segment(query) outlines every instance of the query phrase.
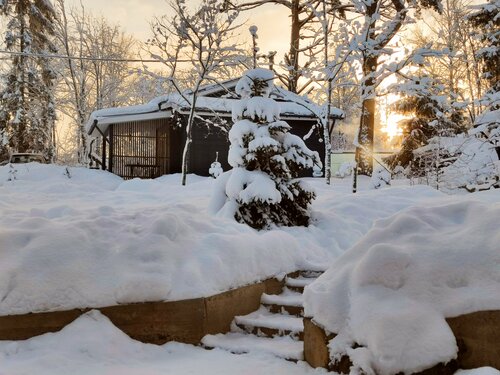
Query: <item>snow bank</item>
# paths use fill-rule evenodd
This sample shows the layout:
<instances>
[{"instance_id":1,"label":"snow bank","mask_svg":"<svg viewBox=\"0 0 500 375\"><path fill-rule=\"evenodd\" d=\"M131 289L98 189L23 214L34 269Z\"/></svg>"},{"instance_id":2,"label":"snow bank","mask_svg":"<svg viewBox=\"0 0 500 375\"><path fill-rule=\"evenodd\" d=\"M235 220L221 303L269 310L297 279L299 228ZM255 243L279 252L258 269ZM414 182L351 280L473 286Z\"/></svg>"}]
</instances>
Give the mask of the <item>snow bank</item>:
<instances>
[{"instance_id":1,"label":"snow bank","mask_svg":"<svg viewBox=\"0 0 500 375\"><path fill-rule=\"evenodd\" d=\"M468 370L460 370L455 373L455 375L500 375L500 371L494 368L490 367L482 367L480 368Z\"/></svg>"},{"instance_id":2,"label":"snow bank","mask_svg":"<svg viewBox=\"0 0 500 375\"><path fill-rule=\"evenodd\" d=\"M327 272L305 289L305 313L327 330L339 334L329 344L331 355L335 358L348 353L356 367L368 374L394 374L400 372L410 373L422 370L441 362L447 362L456 356L457 348L454 337L444 318L478 311L500 309L500 262L498 220L500 213L499 193L477 194L480 198L455 197L455 201L440 199L438 203L409 208L387 219L376 222L373 228L352 248L338 259ZM354 342L362 347L351 350Z\"/></svg>"},{"instance_id":3,"label":"snow bank","mask_svg":"<svg viewBox=\"0 0 500 375\"><path fill-rule=\"evenodd\" d=\"M76 189L84 191L103 191L116 189L123 181L123 179L113 174L100 170L92 170L87 168L77 167L69 167L53 165L42 165L38 163L29 163L25 164L15 164L0 167L0 189L2 186L8 191L16 192L33 190L33 193L50 192L56 193L68 191L68 189Z\"/></svg>"},{"instance_id":4,"label":"snow bank","mask_svg":"<svg viewBox=\"0 0 500 375\"><path fill-rule=\"evenodd\" d=\"M375 191L365 191L353 196L350 192L350 181L334 180L333 186L327 187L322 179L309 179L318 196L312 207L313 213L312 224L307 228L275 228L268 231L258 232L229 218L211 216L207 211L212 190L221 178L215 179L189 175L187 187L180 186L181 175L169 175L153 180L124 180L105 172L70 167L71 179L66 176L64 167L32 164L20 166L19 180L8 182L8 167L0 167L0 315L89 307L98 307L123 303L159 300L175 300L208 296L298 269L324 269L369 230L376 219L385 218L400 210L430 199L438 199L445 196L429 187L396 187ZM368 188L368 180L362 180L360 186Z\"/></svg>"},{"instance_id":5,"label":"snow bank","mask_svg":"<svg viewBox=\"0 0 500 375\"><path fill-rule=\"evenodd\" d=\"M313 370L304 363L294 364L266 354L241 355L237 356L218 349L208 350L198 347L176 343L170 343L160 346L140 343L131 339L113 325L107 318L95 310L80 317L57 333L50 333L24 341L0 341L0 375L23 375L27 374L48 375L90 375L95 374L146 375L183 375L187 374L228 375L248 373L249 368L254 375L293 375L326 374L326 371Z\"/></svg>"}]
</instances>

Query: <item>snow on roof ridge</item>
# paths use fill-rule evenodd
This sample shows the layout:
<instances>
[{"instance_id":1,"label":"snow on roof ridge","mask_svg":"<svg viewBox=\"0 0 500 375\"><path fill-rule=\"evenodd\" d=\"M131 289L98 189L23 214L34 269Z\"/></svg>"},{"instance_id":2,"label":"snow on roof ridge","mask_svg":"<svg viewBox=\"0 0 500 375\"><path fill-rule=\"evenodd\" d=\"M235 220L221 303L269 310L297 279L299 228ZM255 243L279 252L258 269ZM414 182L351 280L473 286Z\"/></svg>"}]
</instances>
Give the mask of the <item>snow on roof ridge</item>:
<instances>
[{"instance_id":1,"label":"snow on roof ridge","mask_svg":"<svg viewBox=\"0 0 500 375\"><path fill-rule=\"evenodd\" d=\"M85 126L87 133L91 132L95 124L99 119L131 115L137 115L158 112L169 109L177 110L178 111L190 107L190 103L186 100L193 95L189 91L185 91L182 95L178 93L172 93L155 97L147 103L138 105L119 107L105 108L94 111L90 116ZM276 85L272 94L280 105L282 115L292 115L314 117L319 117L321 114L321 106L319 106L307 97L298 95ZM197 103L196 107L200 110L216 111L228 113L231 113L232 103L236 100L240 100L235 98L212 97L200 95L197 99ZM331 107L330 115L344 119L345 115L343 111L335 107ZM232 79L223 82L202 87L202 91L211 86L215 87L238 80Z\"/></svg>"}]
</instances>

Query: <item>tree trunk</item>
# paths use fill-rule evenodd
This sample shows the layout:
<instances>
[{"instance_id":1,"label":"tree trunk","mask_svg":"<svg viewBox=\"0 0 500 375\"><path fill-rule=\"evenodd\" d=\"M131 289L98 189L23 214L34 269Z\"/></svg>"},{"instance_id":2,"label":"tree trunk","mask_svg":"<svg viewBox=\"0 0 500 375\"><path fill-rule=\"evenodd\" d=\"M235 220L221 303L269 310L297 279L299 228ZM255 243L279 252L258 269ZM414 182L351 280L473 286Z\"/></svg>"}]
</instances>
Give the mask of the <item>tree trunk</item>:
<instances>
[{"instance_id":1,"label":"tree trunk","mask_svg":"<svg viewBox=\"0 0 500 375\"><path fill-rule=\"evenodd\" d=\"M19 96L18 107L16 113L16 119L19 121L16 125L15 136L13 137L14 143L13 145L17 152L25 152L29 151L30 146L27 133L28 127L25 110L26 98L25 99L26 93L26 57L21 54L26 52L26 44L25 37L26 29L25 16L26 10L24 1L20 0L18 3L18 9L17 9L20 25L20 42L19 46L21 55L19 56L18 69L19 69L18 74L20 78Z\"/></svg>"},{"instance_id":2,"label":"tree trunk","mask_svg":"<svg viewBox=\"0 0 500 375\"><path fill-rule=\"evenodd\" d=\"M372 158L374 147L375 111L376 111L375 88L375 80L372 78L367 78L362 88L363 92L362 110L360 118L360 129L358 137L358 144L364 147L356 151L356 162L359 173L370 176L373 170L373 160ZM365 56L363 64L363 71L364 77L372 77L377 68L378 60L376 56Z\"/></svg>"},{"instance_id":3,"label":"tree trunk","mask_svg":"<svg viewBox=\"0 0 500 375\"><path fill-rule=\"evenodd\" d=\"M299 0L292 0L291 13L291 35L289 55L289 69L288 86L288 90L294 93L297 93L299 74L299 59L300 37L300 23L299 14L300 10L299 5Z\"/></svg>"},{"instance_id":4,"label":"tree trunk","mask_svg":"<svg viewBox=\"0 0 500 375\"><path fill-rule=\"evenodd\" d=\"M190 112L187 125L186 126L186 140L183 152L182 161L182 185L184 186L186 185L187 175L189 167L189 163L190 151L192 140L192 129L194 122L195 111L198 91L201 81L197 85L195 91L194 89Z\"/></svg>"}]
</instances>

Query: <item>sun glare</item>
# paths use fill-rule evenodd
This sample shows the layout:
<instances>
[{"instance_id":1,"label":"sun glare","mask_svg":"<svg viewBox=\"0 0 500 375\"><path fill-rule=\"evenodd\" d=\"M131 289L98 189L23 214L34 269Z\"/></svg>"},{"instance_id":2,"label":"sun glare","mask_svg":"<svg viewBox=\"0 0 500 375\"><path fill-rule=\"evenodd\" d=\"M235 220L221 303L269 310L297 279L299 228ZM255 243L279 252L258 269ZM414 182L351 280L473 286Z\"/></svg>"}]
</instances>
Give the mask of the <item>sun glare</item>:
<instances>
[{"instance_id":1,"label":"sun glare","mask_svg":"<svg viewBox=\"0 0 500 375\"><path fill-rule=\"evenodd\" d=\"M386 134L390 142L393 138L403 135L402 134L402 130L399 126L398 123L405 118L405 116L400 114L394 113L390 113L387 117L386 123L382 126L381 131Z\"/></svg>"},{"instance_id":2,"label":"sun glare","mask_svg":"<svg viewBox=\"0 0 500 375\"><path fill-rule=\"evenodd\" d=\"M389 94L379 101L380 119L380 130L385 139L385 147L389 148L393 150L398 149L401 145L403 131L399 124L400 121L406 118L406 116L391 111L390 108L393 103L397 102L401 98L396 94Z\"/></svg>"}]
</instances>

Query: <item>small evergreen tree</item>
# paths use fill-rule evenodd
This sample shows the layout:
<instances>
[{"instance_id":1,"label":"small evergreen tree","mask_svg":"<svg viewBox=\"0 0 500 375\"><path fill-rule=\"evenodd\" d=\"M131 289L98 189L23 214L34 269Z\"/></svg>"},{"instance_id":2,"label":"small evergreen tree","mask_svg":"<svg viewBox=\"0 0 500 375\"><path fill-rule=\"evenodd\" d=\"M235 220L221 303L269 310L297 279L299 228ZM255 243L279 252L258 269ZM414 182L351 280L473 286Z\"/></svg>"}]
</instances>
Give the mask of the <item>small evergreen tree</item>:
<instances>
[{"instance_id":1,"label":"small evergreen tree","mask_svg":"<svg viewBox=\"0 0 500 375\"><path fill-rule=\"evenodd\" d=\"M448 98L441 94L442 88L435 80L429 77L418 77L397 87L403 93L403 97L394 105L394 111L411 117L401 121L400 124L403 128L404 137L400 151L386 158L385 161L392 170L398 166L405 168L409 166L414 159L413 151L427 144L430 139L437 136L453 136L466 131L465 119L459 105L449 102ZM411 168L415 168L414 164Z\"/></svg>"},{"instance_id":2,"label":"small evergreen tree","mask_svg":"<svg viewBox=\"0 0 500 375\"><path fill-rule=\"evenodd\" d=\"M55 112L53 87L55 83L55 74L51 68L48 59L43 54L57 52L50 38L54 33L54 25L55 11L51 4L48 0L9 0L0 3L0 12L7 20L5 39L6 50L19 53L12 55L10 68L3 77L4 87L0 94L0 137L7 139L7 142L0 143L0 154L7 154L7 145L19 152L26 152L31 151L43 153L47 158L52 159L54 152L54 134Z\"/></svg>"},{"instance_id":3,"label":"small evergreen tree","mask_svg":"<svg viewBox=\"0 0 500 375\"><path fill-rule=\"evenodd\" d=\"M476 6L477 11L469 17L469 21L477 30L475 36L483 43L483 47L477 52L477 57L481 59L483 63L483 74L485 79L487 79L490 85L489 93L494 93L500 91L500 4L500 0L488 0L486 3ZM500 109L500 103L497 102L493 109Z\"/></svg>"},{"instance_id":4,"label":"small evergreen tree","mask_svg":"<svg viewBox=\"0 0 500 375\"><path fill-rule=\"evenodd\" d=\"M216 200L214 208L228 212L240 222L245 223L256 229L264 229L273 224L289 226L307 226L309 222L308 206L315 197L314 193L304 182L297 179L300 171L306 168L312 168L321 164L318 153L308 149L302 139L289 133L290 126L284 121L279 120L279 105L269 96L273 88L274 72L264 69L254 69L246 72L235 87L242 100L233 109L233 118L235 122L229 133L230 147L228 158L229 163L233 168L218 179L221 183L221 200Z\"/></svg>"}]
</instances>

